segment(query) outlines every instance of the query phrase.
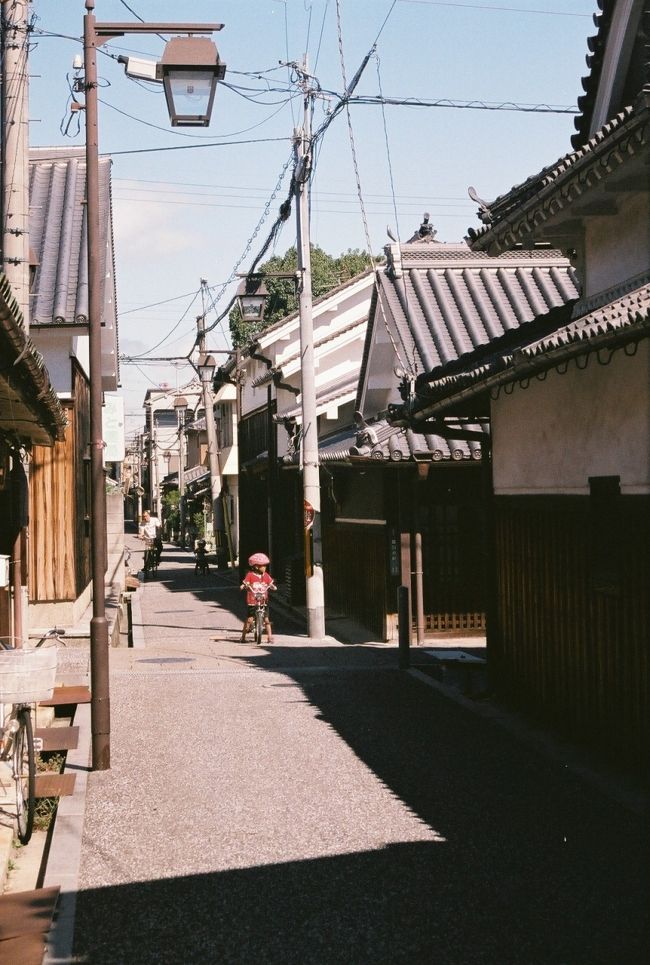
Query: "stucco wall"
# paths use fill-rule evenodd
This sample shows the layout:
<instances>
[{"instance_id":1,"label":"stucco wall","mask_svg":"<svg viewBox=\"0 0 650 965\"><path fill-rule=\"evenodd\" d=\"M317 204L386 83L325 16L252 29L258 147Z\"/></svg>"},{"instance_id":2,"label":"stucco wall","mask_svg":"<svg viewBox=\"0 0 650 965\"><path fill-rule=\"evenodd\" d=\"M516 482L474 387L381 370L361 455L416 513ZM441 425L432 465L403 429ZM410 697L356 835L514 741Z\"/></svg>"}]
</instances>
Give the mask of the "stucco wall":
<instances>
[{"instance_id":1,"label":"stucco wall","mask_svg":"<svg viewBox=\"0 0 650 965\"><path fill-rule=\"evenodd\" d=\"M641 343L635 356L627 357L621 349L613 356L610 364L602 367L592 355L586 371L579 371L572 362L564 376L552 370L543 382L532 380L527 389L516 387L510 396L502 391L492 408L495 493L500 494L588 494L588 476L617 475L621 477L621 492L629 494L650 493L650 347L647 340Z\"/></svg>"},{"instance_id":2,"label":"stucco wall","mask_svg":"<svg viewBox=\"0 0 650 965\"><path fill-rule=\"evenodd\" d=\"M585 256L586 270L585 294L589 296L608 289L618 283L648 270L650 263L650 193L617 194L615 198L618 205L618 213L614 216L596 216L586 219Z\"/></svg>"}]
</instances>

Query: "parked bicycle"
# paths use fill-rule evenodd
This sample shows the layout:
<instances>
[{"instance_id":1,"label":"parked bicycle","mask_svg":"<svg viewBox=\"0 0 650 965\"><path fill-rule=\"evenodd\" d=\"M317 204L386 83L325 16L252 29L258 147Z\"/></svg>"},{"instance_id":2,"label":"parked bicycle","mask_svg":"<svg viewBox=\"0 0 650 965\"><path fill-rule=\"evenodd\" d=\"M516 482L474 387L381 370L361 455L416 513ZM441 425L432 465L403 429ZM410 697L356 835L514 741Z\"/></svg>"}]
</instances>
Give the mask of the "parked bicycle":
<instances>
[{"instance_id":1,"label":"parked bicycle","mask_svg":"<svg viewBox=\"0 0 650 965\"><path fill-rule=\"evenodd\" d=\"M55 640L65 645L61 638L66 631L55 627L42 636L34 648L16 649L11 642L0 639L0 653L13 652L10 659L0 664L0 672L4 671L6 683L0 693L4 696L15 693L20 699L9 704L10 709L7 715L3 712L0 730L0 761L10 761L12 774L15 785L17 831L19 840L23 845L28 843L32 835L36 803L35 791L36 779L36 755L42 748L42 743L33 737L32 704L52 691L56 669L56 660L43 660L32 655L45 643ZM3 711L9 702L5 700L2 704Z\"/></svg>"}]
</instances>

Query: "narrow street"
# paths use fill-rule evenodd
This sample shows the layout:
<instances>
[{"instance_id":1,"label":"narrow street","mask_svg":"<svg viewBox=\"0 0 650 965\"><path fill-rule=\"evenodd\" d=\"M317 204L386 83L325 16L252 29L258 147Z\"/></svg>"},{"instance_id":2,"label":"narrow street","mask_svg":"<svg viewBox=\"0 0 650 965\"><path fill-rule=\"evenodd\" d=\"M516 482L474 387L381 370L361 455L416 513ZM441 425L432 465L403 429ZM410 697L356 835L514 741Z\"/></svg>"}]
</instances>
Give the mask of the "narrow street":
<instances>
[{"instance_id":1,"label":"narrow street","mask_svg":"<svg viewBox=\"0 0 650 965\"><path fill-rule=\"evenodd\" d=\"M647 827L645 819L596 790L561 763L541 757L507 731L397 668L397 649L378 644L344 645L331 639L314 646L288 617L274 616L274 646L241 644L242 596L231 573L194 577L192 556L166 545L160 571L139 588L134 605L134 647L111 650L112 769L89 775L75 931L75 961L93 963L325 963L428 962L455 965L634 965L645 960L648 895Z\"/></svg>"}]
</instances>

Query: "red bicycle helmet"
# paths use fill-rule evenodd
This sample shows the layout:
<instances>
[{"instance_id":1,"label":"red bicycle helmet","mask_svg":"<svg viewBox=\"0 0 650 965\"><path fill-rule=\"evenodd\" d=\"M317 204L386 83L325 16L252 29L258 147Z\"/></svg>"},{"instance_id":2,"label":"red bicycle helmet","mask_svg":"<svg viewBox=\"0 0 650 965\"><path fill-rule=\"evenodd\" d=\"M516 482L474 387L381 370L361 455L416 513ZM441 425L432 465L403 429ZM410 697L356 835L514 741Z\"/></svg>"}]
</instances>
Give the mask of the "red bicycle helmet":
<instances>
[{"instance_id":1,"label":"red bicycle helmet","mask_svg":"<svg viewBox=\"0 0 650 965\"><path fill-rule=\"evenodd\" d=\"M259 552L251 555L248 560L248 564L251 566L262 565L269 565L269 558L263 553Z\"/></svg>"}]
</instances>

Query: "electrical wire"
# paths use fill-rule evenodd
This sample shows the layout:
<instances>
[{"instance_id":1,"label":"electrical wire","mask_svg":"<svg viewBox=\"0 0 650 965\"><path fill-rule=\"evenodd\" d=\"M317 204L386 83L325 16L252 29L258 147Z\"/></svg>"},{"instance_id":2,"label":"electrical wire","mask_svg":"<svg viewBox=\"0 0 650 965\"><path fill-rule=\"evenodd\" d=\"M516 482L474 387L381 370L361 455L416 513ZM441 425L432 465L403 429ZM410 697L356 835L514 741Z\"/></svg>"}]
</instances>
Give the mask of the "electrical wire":
<instances>
[{"instance_id":1,"label":"electrical wire","mask_svg":"<svg viewBox=\"0 0 650 965\"><path fill-rule=\"evenodd\" d=\"M165 152L209 148L213 147L220 148L243 145L252 144L258 145L266 143L274 143L285 142L291 138L285 136L283 137L271 138L249 139L233 141L219 142L212 142L204 144L174 145L162 147L129 149L123 150L101 152L105 155L110 157Z\"/></svg>"},{"instance_id":2,"label":"electrical wire","mask_svg":"<svg viewBox=\"0 0 650 965\"><path fill-rule=\"evenodd\" d=\"M195 292L190 302L185 310L174 326L172 328L162 339L144 353L139 356L131 357L132 359L135 358L143 359L148 355L167 341L178 328L184 320L187 314L199 295L199 292Z\"/></svg>"},{"instance_id":3,"label":"electrical wire","mask_svg":"<svg viewBox=\"0 0 650 965\"><path fill-rule=\"evenodd\" d=\"M423 5L442 6L465 8L495 12L515 12L520 13L574 17L591 18L591 14L586 14L564 11L520 8L516 7L466 3L464 2L453 2L453 0L397 0L401 3L414 3Z\"/></svg>"},{"instance_id":4,"label":"electrical wire","mask_svg":"<svg viewBox=\"0 0 650 965\"><path fill-rule=\"evenodd\" d=\"M443 98L435 100L428 100L417 98L382 97L364 95L351 98L350 102L355 104L372 105L383 105L434 108L472 109L494 111L515 111L531 113L576 114L581 113L577 107L545 104L529 104L503 101L499 102L492 102L477 100L466 101Z\"/></svg>"},{"instance_id":5,"label":"electrical wire","mask_svg":"<svg viewBox=\"0 0 650 965\"><path fill-rule=\"evenodd\" d=\"M365 236L369 265L374 267L374 260L368 224L362 189L354 135L349 107L349 103L346 103L346 112L350 145L357 188L357 192L361 213ZM347 82L343 44L340 0L336 0L337 31L341 71L344 88L347 90Z\"/></svg>"}]
</instances>

